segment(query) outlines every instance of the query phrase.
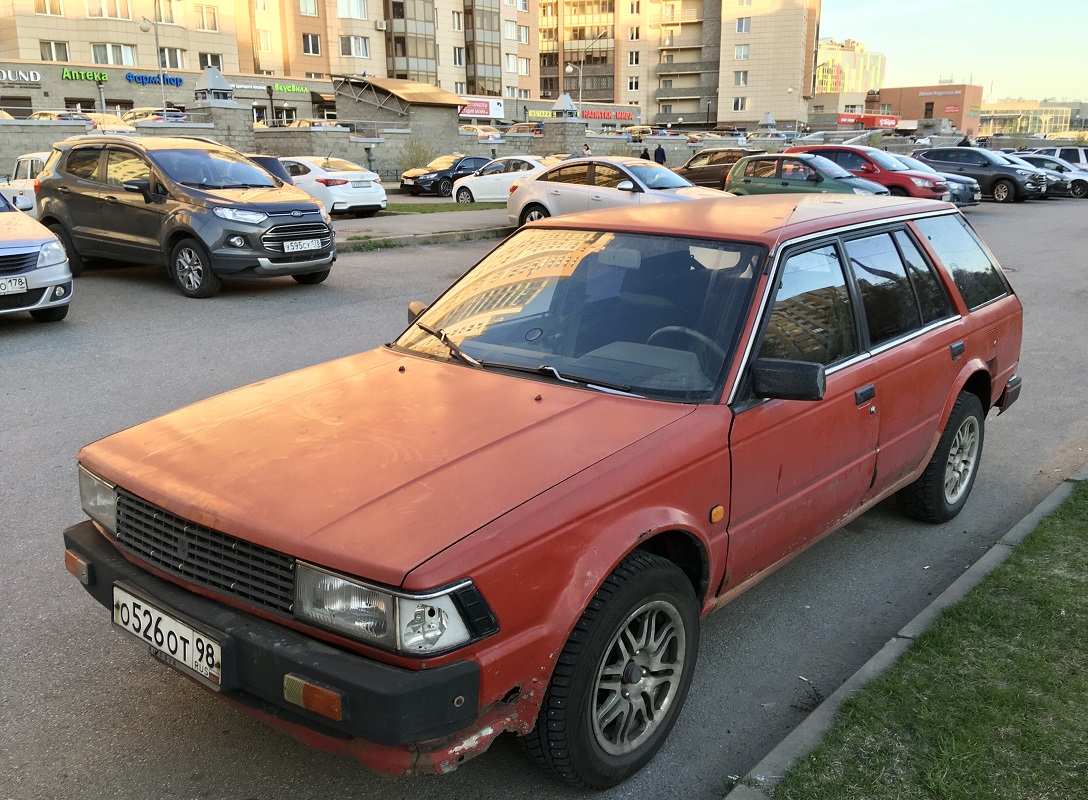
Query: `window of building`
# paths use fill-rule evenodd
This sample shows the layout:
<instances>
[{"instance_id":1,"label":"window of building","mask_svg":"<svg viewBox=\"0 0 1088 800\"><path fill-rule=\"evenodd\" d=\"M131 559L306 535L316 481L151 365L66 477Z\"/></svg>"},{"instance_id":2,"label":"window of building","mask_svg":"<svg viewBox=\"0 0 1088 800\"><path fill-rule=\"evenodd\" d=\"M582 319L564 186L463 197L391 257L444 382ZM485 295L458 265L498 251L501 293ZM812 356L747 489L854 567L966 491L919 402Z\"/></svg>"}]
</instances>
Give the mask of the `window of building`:
<instances>
[{"instance_id":1,"label":"window of building","mask_svg":"<svg viewBox=\"0 0 1088 800\"><path fill-rule=\"evenodd\" d=\"M889 103L884 103L879 105L879 114L892 114L892 105Z\"/></svg>"},{"instance_id":2,"label":"window of building","mask_svg":"<svg viewBox=\"0 0 1088 800\"><path fill-rule=\"evenodd\" d=\"M260 12L268 12L268 0L254 0L254 7L255 11Z\"/></svg>"},{"instance_id":3,"label":"window of building","mask_svg":"<svg viewBox=\"0 0 1088 800\"><path fill-rule=\"evenodd\" d=\"M324 73L314 72L305 73L306 78L313 79L324 79Z\"/></svg>"},{"instance_id":4,"label":"window of building","mask_svg":"<svg viewBox=\"0 0 1088 800\"><path fill-rule=\"evenodd\" d=\"M517 87L508 85L504 87L505 93L505 97L510 98L516 98Z\"/></svg>"},{"instance_id":5,"label":"window of building","mask_svg":"<svg viewBox=\"0 0 1088 800\"><path fill-rule=\"evenodd\" d=\"M641 13L639 0L633 0L630 3L630 13L633 15L637 15Z\"/></svg>"},{"instance_id":6,"label":"window of building","mask_svg":"<svg viewBox=\"0 0 1088 800\"><path fill-rule=\"evenodd\" d=\"M48 41L40 41L40 46L41 60L47 61L67 62L69 59L67 42Z\"/></svg>"},{"instance_id":7,"label":"window of building","mask_svg":"<svg viewBox=\"0 0 1088 800\"><path fill-rule=\"evenodd\" d=\"M317 0L299 0L300 14L303 16L310 16L314 17L318 16L317 4Z\"/></svg>"},{"instance_id":8,"label":"window of building","mask_svg":"<svg viewBox=\"0 0 1088 800\"><path fill-rule=\"evenodd\" d=\"M629 31L629 41L636 41L640 39L640 30L638 26L632 26Z\"/></svg>"},{"instance_id":9,"label":"window of building","mask_svg":"<svg viewBox=\"0 0 1088 800\"><path fill-rule=\"evenodd\" d=\"M129 0L88 0L88 17L95 18L126 19L131 19L131 13Z\"/></svg>"},{"instance_id":10,"label":"window of building","mask_svg":"<svg viewBox=\"0 0 1088 800\"><path fill-rule=\"evenodd\" d=\"M213 6L206 6L196 5L195 9L197 17L197 29L207 31L218 31L217 9Z\"/></svg>"},{"instance_id":11,"label":"window of building","mask_svg":"<svg viewBox=\"0 0 1088 800\"><path fill-rule=\"evenodd\" d=\"M530 99L530 90L526 89L518 89L518 99Z\"/></svg>"},{"instance_id":12,"label":"window of building","mask_svg":"<svg viewBox=\"0 0 1088 800\"><path fill-rule=\"evenodd\" d=\"M155 8L154 19L158 22L168 24L182 24L182 10L180 0L155 0ZM105 2L108 0L88 0L92 3L99 2Z\"/></svg>"},{"instance_id":13,"label":"window of building","mask_svg":"<svg viewBox=\"0 0 1088 800\"><path fill-rule=\"evenodd\" d=\"M529 9L528 4L528 0L518 0L518 12L528 12Z\"/></svg>"},{"instance_id":14,"label":"window of building","mask_svg":"<svg viewBox=\"0 0 1088 800\"><path fill-rule=\"evenodd\" d=\"M214 67L217 69L222 70L222 55L214 53L199 53L198 56L200 68L205 69L209 67Z\"/></svg>"},{"instance_id":15,"label":"window of building","mask_svg":"<svg viewBox=\"0 0 1088 800\"><path fill-rule=\"evenodd\" d=\"M737 0L737 7L750 7L752 4L752 0Z\"/></svg>"},{"instance_id":16,"label":"window of building","mask_svg":"<svg viewBox=\"0 0 1088 800\"><path fill-rule=\"evenodd\" d=\"M746 87L748 84L748 70L743 70L741 71L734 71L733 85L736 87Z\"/></svg>"},{"instance_id":17,"label":"window of building","mask_svg":"<svg viewBox=\"0 0 1088 800\"><path fill-rule=\"evenodd\" d=\"M527 26L517 25L517 40L519 43L528 44L529 40L529 27Z\"/></svg>"},{"instance_id":18,"label":"window of building","mask_svg":"<svg viewBox=\"0 0 1088 800\"><path fill-rule=\"evenodd\" d=\"M258 30L258 51L267 53L272 51L272 36L270 31L264 30Z\"/></svg>"},{"instance_id":19,"label":"window of building","mask_svg":"<svg viewBox=\"0 0 1088 800\"><path fill-rule=\"evenodd\" d=\"M454 66L465 66L465 48L461 47L453 47L453 62Z\"/></svg>"},{"instance_id":20,"label":"window of building","mask_svg":"<svg viewBox=\"0 0 1088 800\"><path fill-rule=\"evenodd\" d=\"M339 18L360 19L367 19L367 7L366 0L337 0L337 15Z\"/></svg>"},{"instance_id":21,"label":"window of building","mask_svg":"<svg viewBox=\"0 0 1088 800\"><path fill-rule=\"evenodd\" d=\"M365 58L369 58L369 40L367 37L355 36L340 36L340 55L348 57Z\"/></svg>"},{"instance_id":22,"label":"window of building","mask_svg":"<svg viewBox=\"0 0 1088 800\"><path fill-rule=\"evenodd\" d=\"M735 60L745 60L749 59L750 53L750 46L747 44L740 44L735 46Z\"/></svg>"},{"instance_id":23,"label":"window of building","mask_svg":"<svg viewBox=\"0 0 1088 800\"><path fill-rule=\"evenodd\" d=\"M303 54L310 55L320 55L320 34L303 33Z\"/></svg>"},{"instance_id":24,"label":"window of building","mask_svg":"<svg viewBox=\"0 0 1088 800\"><path fill-rule=\"evenodd\" d=\"M814 105L812 108L813 113L823 113L826 108L822 105Z\"/></svg>"},{"instance_id":25,"label":"window of building","mask_svg":"<svg viewBox=\"0 0 1088 800\"><path fill-rule=\"evenodd\" d=\"M466 93L467 89L467 84L464 82L455 82L454 92L458 94L462 94Z\"/></svg>"},{"instance_id":26,"label":"window of building","mask_svg":"<svg viewBox=\"0 0 1088 800\"><path fill-rule=\"evenodd\" d=\"M453 11L452 14L453 26L453 30L458 31L463 31L463 12L459 11Z\"/></svg>"},{"instance_id":27,"label":"window of building","mask_svg":"<svg viewBox=\"0 0 1088 800\"><path fill-rule=\"evenodd\" d=\"M640 55L638 51L631 51L628 55L628 65L633 66L639 65L640 61Z\"/></svg>"},{"instance_id":28,"label":"window of building","mask_svg":"<svg viewBox=\"0 0 1088 800\"><path fill-rule=\"evenodd\" d=\"M662 56L661 63L670 64L674 63L674 55L670 54L666 54Z\"/></svg>"},{"instance_id":29,"label":"window of building","mask_svg":"<svg viewBox=\"0 0 1088 800\"><path fill-rule=\"evenodd\" d=\"M160 67L166 69L185 69L185 50L178 48L171 48L167 47L159 49L159 53Z\"/></svg>"},{"instance_id":30,"label":"window of building","mask_svg":"<svg viewBox=\"0 0 1088 800\"><path fill-rule=\"evenodd\" d=\"M736 33L749 33L750 31L751 18L749 17L737 18Z\"/></svg>"},{"instance_id":31,"label":"window of building","mask_svg":"<svg viewBox=\"0 0 1088 800\"><path fill-rule=\"evenodd\" d=\"M733 111L746 111L746 97L734 97L733 100Z\"/></svg>"},{"instance_id":32,"label":"window of building","mask_svg":"<svg viewBox=\"0 0 1088 800\"><path fill-rule=\"evenodd\" d=\"M35 13L44 15L64 16L62 0L35 0Z\"/></svg>"},{"instance_id":33,"label":"window of building","mask_svg":"<svg viewBox=\"0 0 1088 800\"><path fill-rule=\"evenodd\" d=\"M517 60L517 70L519 75L526 76L530 75L530 60L527 58L519 58Z\"/></svg>"},{"instance_id":34,"label":"window of building","mask_svg":"<svg viewBox=\"0 0 1088 800\"><path fill-rule=\"evenodd\" d=\"M104 43L92 44L92 59L95 64L130 65L136 65L136 49L135 45Z\"/></svg>"},{"instance_id":35,"label":"window of building","mask_svg":"<svg viewBox=\"0 0 1088 800\"><path fill-rule=\"evenodd\" d=\"M639 90L639 76L630 76L628 80L628 91L635 91Z\"/></svg>"},{"instance_id":36,"label":"window of building","mask_svg":"<svg viewBox=\"0 0 1088 800\"><path fill-rule=\"evenodd\" d=\"M504 23L504 38L511 40L517 40L517 25L515 21L511 20L506 20Z\"/></svg>"},{"instance_id":37,"label":"window of building","mask_svg":"<svg viewBox=\"0 0 1088 800\"><path fill-rule=\"evenodd\" d=\"M261 70L256 70L256 74L260 75L269 76L274 76L276 71L272 70L260 69Z\"/></svg>"},{"instance_id":38,"label":"window of building","mask_svg":"<svg viewBox=\"0 0 1088 800\"><path fill-rule=\"evenodd\" d=\"M660 107L660 112L658 113L665 114L672 114L672 104L662 104Z\"/></svg>"},{"instance_id":39,"label":"window of building","mask_svg":"<svg viewBox=\"0 0 1088 800\"><path fill-rule=\"evenodd\" d=\"M505 56L505 70L508 72L517 72L517 55L512 53L507 53Z\"/></svg>"},{"instance_id":40,"label":"window of building","mask_svg":"<svg viewBox=\"0 0 1088 800\"><path fill-rule=\"evenodd\" d=\"M844 113L863 113L863 106L858 104L845 104L844 107Z\"/></svg>"}]
</instances>

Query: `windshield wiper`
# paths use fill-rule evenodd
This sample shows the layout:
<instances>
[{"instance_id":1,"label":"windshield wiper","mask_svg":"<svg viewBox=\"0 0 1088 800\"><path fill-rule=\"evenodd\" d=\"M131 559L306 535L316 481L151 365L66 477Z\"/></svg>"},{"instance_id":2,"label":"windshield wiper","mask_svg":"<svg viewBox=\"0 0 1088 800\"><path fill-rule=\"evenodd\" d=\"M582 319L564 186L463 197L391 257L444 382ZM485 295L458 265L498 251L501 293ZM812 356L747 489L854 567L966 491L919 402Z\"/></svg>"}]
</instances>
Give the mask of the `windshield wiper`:
<instances>
[{"instance_id":1,"label":"windshield wiper","mask_svg":"<svg viewBox=\"0 0 1088 800\"><path fill-rule=\"evenodd\" d=\"M554 367L549 365L529 366L483 360L478 363L485 368L498 368L550 377L561 382L584 386L593 389L632 396L641 396L630 392L630 386L595 379L559 371Z\"/></svg>"},{"instance_id":2,"label":"windshield wiper","mask_svg":"<svg viewBox=\"0 0 1088 800\"><path fill-rule=\"evenodd\" d=\"M444 344L452 355L461 360L476 367L482 366L481 362L470 356L461 349L456 343L452 341L444 330L440 329L435 329L428 325L417 321L415 325Z\"/></svg>"}]
</instances>

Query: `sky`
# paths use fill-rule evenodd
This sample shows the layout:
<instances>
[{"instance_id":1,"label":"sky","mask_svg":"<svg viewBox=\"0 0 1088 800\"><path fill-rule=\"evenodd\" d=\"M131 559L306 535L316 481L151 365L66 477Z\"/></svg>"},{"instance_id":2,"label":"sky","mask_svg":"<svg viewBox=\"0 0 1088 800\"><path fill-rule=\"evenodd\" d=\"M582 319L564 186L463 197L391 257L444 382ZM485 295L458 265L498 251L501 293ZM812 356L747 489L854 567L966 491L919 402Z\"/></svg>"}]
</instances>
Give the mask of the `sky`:
<instances>
[{"instance_id":1,"label":"sky","mask_svg":"<svg viewBox=\"0 0 1088 800\"><path fill-rule=\"evenodd\" d=\"M867 51L880 53L886 56L886 87L937 84L941 79L983 86L984 102L1021 98L1028 100L1088 100L1088 0L823 0L820 36L841 41L850 37L864 44Z\"/></svg>"}]
</instances>

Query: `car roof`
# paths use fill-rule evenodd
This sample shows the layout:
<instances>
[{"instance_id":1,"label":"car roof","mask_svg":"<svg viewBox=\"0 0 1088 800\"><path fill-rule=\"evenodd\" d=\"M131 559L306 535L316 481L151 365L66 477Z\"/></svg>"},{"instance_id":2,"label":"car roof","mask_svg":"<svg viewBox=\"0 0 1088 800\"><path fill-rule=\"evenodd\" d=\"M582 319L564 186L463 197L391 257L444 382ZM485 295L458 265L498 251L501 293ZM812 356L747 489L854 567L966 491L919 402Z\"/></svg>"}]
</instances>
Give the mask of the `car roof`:
<instances>
[{"instance_id":1,"label":"car roof","mask_svg":"<svg viewBox=\"0 0 1088 800\"><path fill-rule=\"evenodd\" d=\"M135 145L142 149L150 151L161 150L192 149L214 149L231 150L233 149L209 139L198 137L138 137L134 139L131 135L101 133L97 134L79 135L70 137L54 144L54 149L68 149L74 146L88 144L118 144Z\"/></svg>"},{"instance_id":2,"label":"car roof","mask_svg":"<svg viewBox=\"0 0 1088 800\"><path fill-rule=\"evenodd\" d=\"M873 197L835 194L804 193L800 194L773 194L656 204L651 216L638 206L557 216L532 225L569 229L583 229L758 242L771 247L779 241L850 226L933 212L955 211L951 203L925 199L904 197Z\"/></svg>"}]
</instances>

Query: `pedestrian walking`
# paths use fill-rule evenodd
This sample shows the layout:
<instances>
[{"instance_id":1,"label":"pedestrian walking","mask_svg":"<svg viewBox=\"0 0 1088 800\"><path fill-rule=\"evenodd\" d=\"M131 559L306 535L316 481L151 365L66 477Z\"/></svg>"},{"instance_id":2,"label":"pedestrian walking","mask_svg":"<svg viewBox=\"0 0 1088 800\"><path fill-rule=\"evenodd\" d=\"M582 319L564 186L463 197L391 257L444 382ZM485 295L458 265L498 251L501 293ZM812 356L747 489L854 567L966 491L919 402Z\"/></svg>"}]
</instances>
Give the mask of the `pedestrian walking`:
<instances>
[{"instance_id":1,"label":"pedestrian walking","mask_svg":"<svg viewBox=\"0 0 1088 800\"><path fill-rule=\"evenodd\" d=\"M664 149L661 143L659 143L656 148L654 154L654 161L659 164L664 165L666 162L666 154Z\"/></svg>"},{"instance_id":2,"label":"pedestrian walking","mask_svg":"<svg viewBox=\"0 0 1088 800\"><path fill-rule=\"evenodd\" d=\"M651 156L648 150L648 147L644 147L640 155L640 159L652 160Z\"/></svg>"},{"instance_id":3,"label":"pedestrian walking","mask_svg":"<svg viewBox=\"0 0 1088 800\"><path fill-rule=\"evenodd\" d=\"M970 139L970 130L964 136L962 140L956 145L959 147L972 147L973 145Z\"/></svg>"}]
</instances>

